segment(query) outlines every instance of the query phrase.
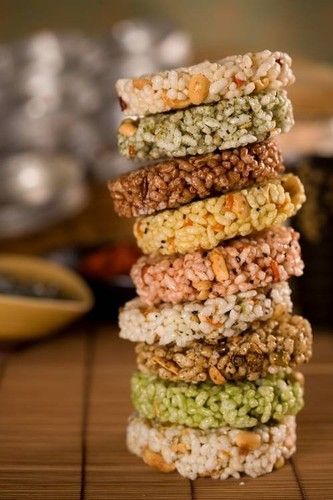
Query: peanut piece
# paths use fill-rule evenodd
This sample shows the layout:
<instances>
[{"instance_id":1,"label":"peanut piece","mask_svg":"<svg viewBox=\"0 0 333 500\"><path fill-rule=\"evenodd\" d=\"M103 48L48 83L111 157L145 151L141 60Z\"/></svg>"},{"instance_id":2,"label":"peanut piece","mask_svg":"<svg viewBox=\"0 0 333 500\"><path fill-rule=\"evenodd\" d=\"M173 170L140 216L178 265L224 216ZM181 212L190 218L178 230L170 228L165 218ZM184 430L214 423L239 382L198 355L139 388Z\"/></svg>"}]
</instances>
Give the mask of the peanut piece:
<instances>
[{"instance_id":1,"label":"peanut piece","mask_svg":"<svg viewBox=\"0 0 333 500\"><path fill-rule=\"evenodd\" d=\"M198 300L203 301L207 299L208 299L209 294L207 290L201 290L198 295L198 297L197 295Z\"/></svg>"},{"instance_id":2,"label":"peanut piece","mask_svg":"<svg viewBox=\"0 0 333 500\"><path fill-rule=\"evenodd\" d=\"M276 461L274 465L274 468L277 470L283 467L285 463L285 461L284 457L280 456L282 457L279 457Z\"/></svg>"},{"instance_id":3,"label":"peanut piece","mask_svg":"<svg viewBox=\"0 0 333 500\"><path fill-rule=\"evenodd\" d=\"M181 109L189 106L191 103L190 99L176 100L178 99L172 99L167 96L166 92L163 92L162 94L162 98L165 104L171 109Z\"/></svg>"},{"instance_id":4,"label":"peanut piece","mask_svg":"<svg viewBox=\"0 0 333 500\"><path fill-rule=\"evenodd\" d=\"M152 357L152 361L153 361L160 366L168 371L169 371L175 375L179 374L178 373L178 370L176 366L171 362L166 362L168 361L164 360L157 356L153 356L155 357Z\"/></svg>"},{"instance_id":5,"label":"peanut piece","mask_svg":"<svg viewBox=\"0 0 333 500\"><path fill-rule=\"evenodd\" d=\"M121 124L118 129L118 133L126 137L130 137L134 135L137 129L137 127L133 121L131 120L124 120Z\"/></svg>"},{"instance_id":6,"label":"peanut piece","mask_svg":"<svg viewBox=\"0 0 333 500\"><path fill-rule=\"evenodd\" d=\"M257 92L261 92L267 88L269 84L269 78L265 77L262 78L255 82L255 85Z\"/></svg>"},{"instance_id":7,"label":"peanut piece","mask_svg":"<svg viewBox=\"0 0 333 500\"><path fill-rule=\"evenodd\" d=\"M147 447L146 447L143 453L143 459L146 464L157 469L162 472L166 472L165 473L173 471L175 469L175 465L173 464L168 464L164 459L161 454L152 451Z\"/></svg>"},{"instance_id":8,"label":"peanut piece","mask_svg":"<svg viewBox=\"0 0 333 500\"><path fill-rule=\"evenodd\" d=\"M234 194L233 202L232 211L236 213L237 215L242 217L245 218L249 216L250 212L250 207L246 199L243 194L239 193Z\"/></svg>"},{"instance_id":9,"label":"peanut piece","mask_svg":"<svg viewBox=\"0 0 333 500\"><path fill-rule=\"evenodd\" d=\"M200 280L202 281L193 282L193 286L198 290L200 291L205 290L205 291L209 289L210 285L211 284L209 280Z\"/></svg>"},{"instance_id":10,"label":"peanut piece","mask_svg":"<svg viewBox=\"0 0 333 500\"><path fill-rule=\"evenodd\" d=\"M221 385L225 383L226 381L225 377L221 374L221 372L215 367L213 366L209 368L209 375L212 381L217 385Z\"/></svg>"},{"instance_id":11,"label":"peanut piece","mask_svg":"<svg viewBox=\"0 0 333 500\"><path fill-rule=\"evenodd\" d=\"M209 92L210 83L207 77L202 74L196 74L191 77L189 84L189 88L188 92L189 98L192 104L198 105L202 103L207 97Z\"/></svg>"},{"instance_id":12,"label":"peanut piece","mask_svg":"<svg viewBox=\"0 0 333 500\"><path fill-rule=\"evenodd\" d=\"M261 436L258 434L254 432L246 431L240 431L237 435L235 439L235 442L238 447L242 449L243 452L248 452L248 451L257 449L261 444Z\"/></svg>"},{"instance_id":13,"label":"peanut piece","mask_svg":"<svg viewBox=\"0 0 333 500\"><path fill-rule=\"evenodd\" d=\"M229 274L224 257L223 256L218 250L213 250L210 254L210 259L212 264L212 268L214 273L217 280L221 282L226 280L229 278Z\"/></svg>"},{"instance_id":14,"label":"peanut piece","mask_svg":"<svg viewBox=\"0 0 333 500\"><path fill-rule=\"evenodd\" d=\"M282 184L285 190L289 193L291 202L297 206L303 204L305 200L304 188L299 178L291 174L287 174L282 180Z\"/></svg>"},{"instance_id":15,"label":"peanut piece","mask_svg":"<svg viewBox=\"0 0 333 500\"><path fill-rule=\"evenodd\" d=\"M150 85L150 80L143 78L137 78L133 80L133 87L139 90L142 90L146 85Z\"/></svg>"},{"instance_id":16,"label":"peanut piece","mask_svg":"<svg viewBox=\"0 0 333 500\"><path fill-rule=\"evenodd\" d=\"M295 381L297 381L300 385L304 386L304 377L303 373L299 372L294 372L293 374Z\"/></svg>"}]
</instances>

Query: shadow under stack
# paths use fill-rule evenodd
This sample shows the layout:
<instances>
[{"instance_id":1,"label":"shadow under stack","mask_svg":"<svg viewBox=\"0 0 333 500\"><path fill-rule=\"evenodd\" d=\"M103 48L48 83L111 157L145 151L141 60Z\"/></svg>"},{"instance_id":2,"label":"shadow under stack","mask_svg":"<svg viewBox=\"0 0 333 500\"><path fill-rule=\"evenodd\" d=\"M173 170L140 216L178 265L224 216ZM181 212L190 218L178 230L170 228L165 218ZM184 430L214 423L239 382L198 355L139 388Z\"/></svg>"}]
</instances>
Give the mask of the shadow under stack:
<instances>
[{"instance_id":1,"label":"shadow under stack","mask_svg":"<svg viewBox=\"0 0 333 500\"><path fill-rule=\"evenodd\" d=\"M138 372L133 375L131 386L132 399L136 412L128 421L127 447L150 465L164 472L175 471L191 479L202 476L222 479L246 474L255 477L279 469L296 450L296 415L303 406L303 377L297 369L312 356L312 334L308 320L293 314L288 279L303 273L298 233L283 223L300 209L305 200L304 189L298 177L285 171L281 155L272 137L290 130L294 122L292 110L285 88L295 81L288 54L266 51L251 53L132 79L120 79L116 86L122 109L128 117L119 126L118 141L120 152L128 158L150 161L147 165L108 183L115 208L120 217L137 217L133 232L144 255L134 265L131 273L138 295L120 311L120 336L136 343Z\"/></svg>"}]
</instances>

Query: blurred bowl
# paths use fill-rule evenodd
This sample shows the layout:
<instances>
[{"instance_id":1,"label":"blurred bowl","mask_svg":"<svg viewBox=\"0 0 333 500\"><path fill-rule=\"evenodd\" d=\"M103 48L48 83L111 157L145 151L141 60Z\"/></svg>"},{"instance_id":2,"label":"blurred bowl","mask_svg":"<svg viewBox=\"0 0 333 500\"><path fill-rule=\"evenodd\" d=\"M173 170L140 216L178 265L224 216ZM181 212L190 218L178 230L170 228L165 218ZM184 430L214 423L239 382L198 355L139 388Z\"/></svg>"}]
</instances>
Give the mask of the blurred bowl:
<instances>
[{"instance_id":1,"label":"blurred bowl","mask_svg":"<svg viewBox=\"0 0 333 500\"><path fill-rule=\"evenodd\" d=\"M0 259L0 272L19 280L55 284L68 299L59 299L41 298L13 295L0 294L0 341L14 341L29 340L45 336L65 326L86 312L90 310L93 304L93 299L91 291L84 281L74 272L64 267L41 258L9 254L1 254Z\"/></svg>"},{"instance_id":2,"label":"blurred bowl","mask_svg":"<svg viewBox=\"0 0 333 500\"><path fill-rule=\"evenodd\" d=\"M0 187L0 237L3 238L19 236L40 230L82 210L88 199L88 188L85 181L82 165L74 158L68 155L48 155L39 153L35 151L18 153L0 159L1 182Z\"/></svg>"}]
</instances>

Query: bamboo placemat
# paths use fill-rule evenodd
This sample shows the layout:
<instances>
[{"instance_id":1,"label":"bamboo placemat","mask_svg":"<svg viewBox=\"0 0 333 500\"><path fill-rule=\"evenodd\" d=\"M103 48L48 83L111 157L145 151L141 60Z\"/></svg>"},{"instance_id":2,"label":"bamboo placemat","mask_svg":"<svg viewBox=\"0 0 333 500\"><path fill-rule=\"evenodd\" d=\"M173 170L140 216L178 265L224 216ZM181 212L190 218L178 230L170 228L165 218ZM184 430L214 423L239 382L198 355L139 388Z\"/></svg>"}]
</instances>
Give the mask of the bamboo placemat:
<instances>
[{"instance_id":1,"label":"bamboo placemat","mask_svg":"<svg viewBox=\"0 0 333 500\"><path fill-rule=\"evenodd\" d=\"M117 339L116 329L110 325L95 327L83 324L61 335L1 357L0 414L0 498L4 500L22 499L57 500L127 500L131 499L170 500L259 499L333 499L333 383L333 333L317 333L315 337L315 354L312 363L306 367L306 405L298 420L298 452L291 462L280 470L258 479L245 478L223 482L201 479L192 482L182 478L175 473L164 475L150 469L134 456L128 453L125 446L125 432L126 420L131 410L129 398L129 377L134 368L133 344Z\"/></svg>"}]
</instances>

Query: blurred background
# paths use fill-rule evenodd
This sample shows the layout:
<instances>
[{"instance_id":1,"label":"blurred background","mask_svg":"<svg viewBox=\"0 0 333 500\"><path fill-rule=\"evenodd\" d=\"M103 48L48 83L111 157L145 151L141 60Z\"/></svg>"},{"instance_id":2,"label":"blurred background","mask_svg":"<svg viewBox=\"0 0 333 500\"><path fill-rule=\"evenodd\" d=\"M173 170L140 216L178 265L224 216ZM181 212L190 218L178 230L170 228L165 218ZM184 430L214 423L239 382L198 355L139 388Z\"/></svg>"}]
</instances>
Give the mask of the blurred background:
<instances>
[{"instance_id":1,"label":"blurred background","mask_svg":"<svg viewBox=\"0 0 333 500\"><path fill-rule=\"evenodd\" d=\"M114 89L117 78L198 62L203 59L218 59L231 54L267 49L287 51L293 58L297 82L289 91L294 104L297 124L291 133L280 139L287 165L298 172L306 184L309 201L294 223L302 234L303 252L307 267L306 275L295 283L295 295L298 308L319 327L332 326L333 268L332 264L333 252L332 222L333 214L333 51L332 36L333 2L323 0L272 0L200 1L124 0L117 2L102 0L0 0L0 256L9 253L39 255L74 268L88 281L95 295L94 318L115 317L117 307L134 293L127 273L138 255L131 236L132 221L120 220L114 214L107 190L106 180L134 167L118 155L116 148L116 129L121 117ZM60 293L56 286L46 288L36 278L25 291L27 295L52 297ZM3 271L0 264L0 294L17 293L21 284Z\"/></svg>"}]
</instances>

